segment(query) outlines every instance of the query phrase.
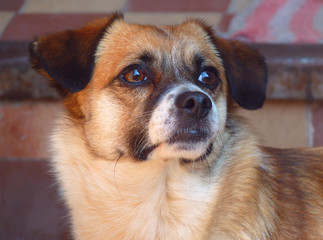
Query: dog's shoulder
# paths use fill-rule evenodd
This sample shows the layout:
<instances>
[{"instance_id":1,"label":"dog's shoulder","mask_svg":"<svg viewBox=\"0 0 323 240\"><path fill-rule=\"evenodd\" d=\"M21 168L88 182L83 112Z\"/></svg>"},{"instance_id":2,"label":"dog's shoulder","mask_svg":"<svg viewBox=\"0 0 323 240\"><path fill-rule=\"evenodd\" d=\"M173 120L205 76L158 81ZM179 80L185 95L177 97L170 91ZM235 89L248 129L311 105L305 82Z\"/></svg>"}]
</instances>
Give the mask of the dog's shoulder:
<instances>
[{"instance_id":1,"label":"dog's shoulder","mask_svg":"<svg viewBox=\"0 0 323 240\"><path fill-rule=\"evenodd\" d=\"M278 149L277 148L262 147L263 154L262 163L259 165L262 173L262 178L264 185L270 186L273 197L279 218L281 222L279 225L281 235L277 239L282 239L288 235L299 236L297 239L313 239L313 232L323 234L322 228L323 218L322 211L323 213L323 147L315 148Z\"/></svg>"},{"instance_id":2,"label":"dog's shoulder","mask_svg":"<svg viewBox=\"0 0 323 240\"><path fill-rule=\"evenodd\" d=\"M305 184L312 182L311 184L317 184L316 189L322 189L321 195L323 200L323 147L311 148L300 148L282 149L266 147L261 147L264 154L264 159L263 164L267 166L279 179L281 183L288 182L292 184L294 183Z\"/></svg>"},{"instance_id":3,"label":"dog's shoulder","mask_svg":"<svg viewBox=\"0 0 323 240\"><path fill-rule=\"evenodd\" d=\"M265 154L267 159L271 159L273 163L274 163L279 167L283 169L288 169L292 168L296 170L297 169L300 171L306 171L314 169L323 173L323 147L309 148L295 148L285 149L266 147L262 147L262 149Z\"/></svg>"}]
</instances>

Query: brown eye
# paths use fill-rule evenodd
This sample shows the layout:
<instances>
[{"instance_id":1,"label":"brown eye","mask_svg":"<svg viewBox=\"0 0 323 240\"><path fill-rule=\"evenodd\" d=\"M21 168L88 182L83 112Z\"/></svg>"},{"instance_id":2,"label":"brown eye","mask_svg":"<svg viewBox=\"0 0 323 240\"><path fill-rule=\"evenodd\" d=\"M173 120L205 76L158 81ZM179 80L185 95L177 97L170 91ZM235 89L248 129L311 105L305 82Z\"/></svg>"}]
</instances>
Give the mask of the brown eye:
<instances>
[{"instance_id":1,"label":"brown eye","mask_svg":"<svg viewBox=\"0 0 323 240\"><path fill-rule=\"evenodd\" d=\"M139 68L132 68L124 74L123 74L122 78L126 81L130 83L139 83L147 80L148 78L147 74L142 70Z\"/></svg>"},{"instance_id":2,"label":"brown eye","mask_svg":"<svg viewBox=\"0 0 323 240\"><path fill-rule=\"evenodd\" d=\"M199 81L205 84L212 85L216 83L217 82L217 78L214 73L208 70L202 72L201 73L198 78L198 82Z\"/></svg>"},{"instance_id":3,"label":"brown eye","mask_svg":"<svg viewBox=\"0 0 323 240\"><path fill-rule=\"evenodd\" d=\"M210 70L208 69L201 72L198 78L198 82L202 83L202 84L211 89L215 89L218 85L219 83L219 79L216 70Z\"/></svg>"}]
</instances>

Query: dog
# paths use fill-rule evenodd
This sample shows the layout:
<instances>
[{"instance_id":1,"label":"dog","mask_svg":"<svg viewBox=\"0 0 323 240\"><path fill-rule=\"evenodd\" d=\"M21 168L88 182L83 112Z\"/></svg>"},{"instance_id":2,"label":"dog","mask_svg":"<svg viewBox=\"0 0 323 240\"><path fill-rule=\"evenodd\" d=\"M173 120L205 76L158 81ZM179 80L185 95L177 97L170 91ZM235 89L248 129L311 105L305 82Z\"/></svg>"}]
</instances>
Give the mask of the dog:
<instances>
[{"instance_id":1,"label":"dog","mask_svg":"<svg viewBox=\"0 0 323 240\"><path fill-rule=\"evenodd\" d=\"M120 12L89 23L80 29L63 31L38 37L30 46L30 56L33 67L41 74L46 76L62 97L63 107L50 139L53 154L51 162L70 214L74 239L100 240L107 239L136 239L199 240L203 239L224 240L228 239L277 240L298 239L323 240L323 148L303 149L277 149L261 146L251 128L235 111L240 107L251 110L261 108L266 98L267 71L264 57L256 50L238 41L219 38L213 33L212 28L200 20L188 20L179 25L159 27L126 23Z\"/></svg>"}]
</instances>

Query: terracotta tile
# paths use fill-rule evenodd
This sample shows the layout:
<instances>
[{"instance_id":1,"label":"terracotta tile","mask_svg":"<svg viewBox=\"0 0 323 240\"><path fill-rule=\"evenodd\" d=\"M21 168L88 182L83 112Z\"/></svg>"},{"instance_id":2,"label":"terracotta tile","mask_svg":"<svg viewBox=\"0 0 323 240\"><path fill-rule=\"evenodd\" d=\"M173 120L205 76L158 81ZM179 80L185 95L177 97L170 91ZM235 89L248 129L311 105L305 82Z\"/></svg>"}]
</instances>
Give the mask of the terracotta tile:
<instances>
[{"instance_id":1,"label":"terracotta tile","mask_svg":"<svg viewBox=\"0 0 323 240\"><path fill-rule=\"evenodd\" d=\"M0 9L0 36L1 36L8 24L14 15L14 12L8 11L1 11Z\"/></svg>"},{"instance_id":2,"label":"terracotta tile","mask_svg":"<svg viewBox=\"0 0 323 240\"><path fill-rule=\"evenodd\" d=\"M4 102L0 104L0 157L19 158L32 158L41 159L48 158L48 136L50 133L56 113L60 107L57 103L45 102L34 102L16 103Z\"/></svg>"},{"instance_id":3,"label":"terracotta tile","mask_svg":"<svg viewBox=\"0 0 323 240\"><path fill-rule=\"evenodd\" d=\"M0 235L0 239L18 239L31 240L50 239L48 240L60 239L64 240L71 239L68 227L66 211L58 199L57 189L53 179L50 175L47 163L34 161L8 161L0 160Z\"/></svg>"},{"instance_id":4,"label":"terracotta tile","mask_svg":"<svg viewBox=\"0 0 323 240\"><path fill-rule=\"evenodd\" d=\"M1 0L0 3L0 11L18 11L21 7L23 4L25 0Z\"/></svg>"},{"instance_id":5,"label":"terracotta tile","mask_svg":"<svg viewBox=\"0 0 323 240\"><path fill-rule=\"evenodd\" d=\"M226 14L224 15L223 15L219 24L219 25L218 29L223 32L226 32L227 31L233 17L233 15L231 14Z\"/></svg>"},{"instance_id":6,"label":"terracotta tile","mask_svg":"<svg viewBox=\"0 0 323 240\"><path fill-rule=\"evenodd\" d=\"M312 108L312 123L314 130L314 134L313 139L314 137L313 145L316 146L323 146L323 108L323 104L321 103L322 104L318 104Z\"/></svg>"},{"instance_id":7,"label":"terracotta tile","mask_svg":"<svg viewBox=\"0 0 323 240\"><path fill-rule=\"evenodd\" d=\"M106 14L20 14L14 17L7 27L2 36L2 40L7 41L16 41L29 40L33 39L36 35L43 34L66 29L71 29L83 26L85 24L93 19L102 17L108 15Z\"/></svg>"},{"instance_id":8,"label":"terracotta tile","mask_svg":"<svg viewBox=\"0 0 323 240\"><path fill-rule=\"evenodd\" d=\"M27 0L22 10L23 13L84 13L84 12L88 13L92 13L96 12L99 13L103 13L115 11L123 9L124 6L127 0L90 0L92 1L84 0L54 0L56 1L48 0L41 0L43 1L35 0Z\"/></svg>"},{"instance_id":9,"label":"terracotta tile","mask_svg":"<svg viewBox=\"0 0 323 240\"><path fill-rule=\"evenodd\" d=\"M263 144L268 146L281 148L296 147L308 147L307 138L307 128L305 103L298 101L267 101L262 109L255 111L240 110L239 113L243 116L247 118L252 128L259 137Z\"/></svg>"},{"instance_id":10,"label":"terracotta tile","mask_svg":"<svg viewBox=\"0 0 323 240\"><path fill-rule=\"evenodd\" d=\"M213 26L216 27L219 25L221 18L222 14L218 13L211 13L213 14L207 13L156 13L136 12L126 12L125 14L125 18L126 20L131 22L143 24L164 25L179 24L189 18L197 18L205 20L208 24Z\"/></svg>"},{"instance_id":11,"label":"terracotta tile","mask_svg":"<svg viewBox=\"0 0 323 240\"><path fill-rule=\"evenodd\" d=\"M231 0L220 0L222 1L206 0L199 1L193 0L175 0L177 1L169 0L158 1L144 0L130 0L125 10L132 11L145 11L149 12L154 11L160 12L167 11L172 11L185 12L189 11L194 12L222 12L226 11L229 4Z\"/></svg>"}]
</instances>

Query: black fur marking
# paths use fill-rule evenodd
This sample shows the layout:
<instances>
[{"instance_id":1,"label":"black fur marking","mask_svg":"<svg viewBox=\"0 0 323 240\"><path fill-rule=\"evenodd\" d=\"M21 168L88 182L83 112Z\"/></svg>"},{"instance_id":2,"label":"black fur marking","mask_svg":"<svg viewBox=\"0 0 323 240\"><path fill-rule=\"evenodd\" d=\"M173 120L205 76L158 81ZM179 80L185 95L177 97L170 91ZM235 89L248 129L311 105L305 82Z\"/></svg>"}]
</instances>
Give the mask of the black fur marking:
<instances>
[{"instance_id":1,"label":"black fur marking","mask_svg":"<svg viewBox=\"0 0 323 240\"><path fill-rule=\"evenodd\" d=\"M40 71L44 71L61 87L73 93L83 90L91 79L93 72L95 59L94 55L98 44L109 26L117 19L122 18L122 15L118 14L114 14L109 18L103 24L92 27L86 26L77 30L68 30L43 36L36 39L36 41L30 44L29 49L32 63L34 68Z\"/></svg>"},{"instance_id":2,"label":"black fur marking","mask_svg":"<svg viewBox=\"0 0 323 240\"><path fill-rule=\"evenodd\" d=\"M257 51L250 48L248 51L253 52L249 58L248 53L238 47L237 48L233 47L236 54L232 59L231 55L229 60L224 60L224 66L226 70L226 75L228 80L228 84L233 98L240 106L246 109L253 110L258 109L262 107L266 99L267 75L267 67L264 60L257 52ZM222 55L223 59L229 58L226 56Z\"/></svg>"},{"instance_id":3,"label":"black fur marking","mask_svg":"<svg viewBox=\"0 0 323 240\"><path fill-rule=\"evenodd\" d=\"M152 146L141 149L135 156L137 160L142 161L148 160L147 159L150 153L154 151L159 145L152 145Z\"/></svg>"},{"instance_id":4,"label":"black fur marking","mask_svg":"<svg viewBox=\"0 0 323 240\"><path fill-rule=\"evenodd\" d=\"M149 149L154 147L150 146L148 140L148 130L147 128L150 117L145 115L145 118L140 118L136 120L137 124L133 125L125 137L127 140L128 138L128 144L131 156L132 156L138 161L142 161L146 159L149 154L153 150Z\"/></svg>"},{"instance_id":5,"label":"black fur marking","mask_svg":"<svg viewBox=\"0 0 323 240\"><path fill-rule=\"evenodd\" d=\"M196 66L198 72L200 72L202 69L204 65L205 61L205 57L200 54L196 54L193 59L193 65Z\"/></svg>"},{"instance_id":6,"label":"black fur marking","mask_svg":"<svg viewBox=\"0 0 323 240\"><path fill-rule=\"evenodd\" d=\"M171 83L161 84L156 88L155 88L153 92L149 97L146 102L145 111L146 112L151 112L155 109L157 105L160 101L161 99L167 92L172 86L172 84ZM162 82L164 82L163 80Z\"/></svg>"},{"instance_id":7,"label":"black fur marking","mask_svg":"<svg viewBox=\"0 0 323 240\"><path fill-rule=\"evenodd\" d=\"M147 64L151 64L153 63L154 59L153 55L148 52L144 52L139 58L143 63Z\"/></svg>"}]
</instances>

